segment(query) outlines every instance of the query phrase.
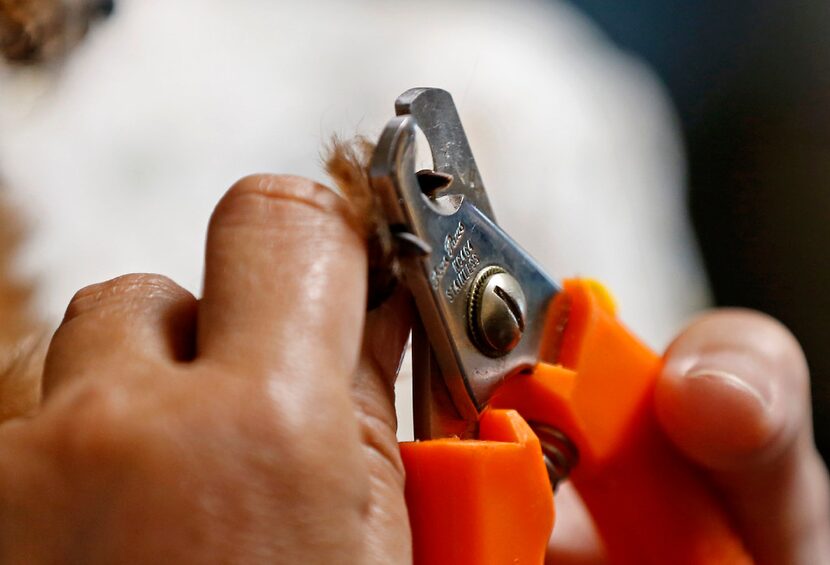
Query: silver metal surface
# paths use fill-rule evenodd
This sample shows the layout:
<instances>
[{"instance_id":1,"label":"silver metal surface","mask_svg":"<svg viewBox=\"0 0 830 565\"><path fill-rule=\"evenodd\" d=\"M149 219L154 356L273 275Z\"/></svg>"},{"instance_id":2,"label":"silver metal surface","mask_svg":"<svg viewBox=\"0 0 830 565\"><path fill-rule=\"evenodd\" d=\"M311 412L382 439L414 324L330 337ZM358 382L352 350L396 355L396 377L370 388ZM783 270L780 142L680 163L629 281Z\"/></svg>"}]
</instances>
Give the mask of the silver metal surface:
<instances>
[{"instance_id":1,"label":"silver metal surface","mask_svg":"<svg viewBox=\"0 0 830 565\"><path fill-rule=\"evenodd\" d=\"M493 266L480 271L471 286L468 298L468 329L474 342L482 353L491 357L499 357L511 351L519 342L523 333L527 316L526 298L519 282L502 268Z\"/></svg>"},{"instance_id":2,"label":"silver metal surface","mask_svg":"<svg viewBox=\"0 0 830 565\"><path fill-rule=\"evenodd\" d=\"M452 190L457 193L462 193L471 200L478 209L495 224L495 218L482 179L477 167L459 116L450 93L441 89L433 88L413 88L400 95L395 103L396 115L411 115L426 137L430 147L434 171L452 178Z\"/></svg>"},{"instance_id":3,"label":"silver metal surface","mask_svg":"<svg viewBox=\"0 0 830 565\"><path fill-rule=\"evenodd\" d=\"M437 89L413 89L400 96L395 109L402 114L389 121L380 138L370 168L371 181L383 200L388 220L393 231L418 239L419 248L429 253L402 255L400 259L404 278L415 299L420 319L430 343L428 350L414 351L417 366L414 372L416 396L425 385L434 396L435 364L437 360L443 385L455 411L452 416L473 424L495 390L508 375L532 367L538 362L543 328L558 287L544 272L492 219L492 211L452 99L448 93ZM496 358L481 353L467 330L469 288L476 277L486 267L499 267L513 276L524 293L526 317L521 337L509 352ZM445 179L437 184L435 174L427 174L425 183L420 182L415 170L415 130L416 122L429 140L436 172ZM446 423L433 419L420 427L419 438L458 434Z\"/></svg>"},{"instance_id":4,"label":"silver metal surface","mask_svg":"<svg viewBox=\"0 0 830 565\"><path fill-rule=\"evenodd\" d=\"M538 438L540 442L547 471L552 488L555 491L559 484L568 477L571 471L577 464L579 460L579 456L577 448L565 434L557 429L538 422L530 421L529 424Z\"/></svg>"}]
</instances>

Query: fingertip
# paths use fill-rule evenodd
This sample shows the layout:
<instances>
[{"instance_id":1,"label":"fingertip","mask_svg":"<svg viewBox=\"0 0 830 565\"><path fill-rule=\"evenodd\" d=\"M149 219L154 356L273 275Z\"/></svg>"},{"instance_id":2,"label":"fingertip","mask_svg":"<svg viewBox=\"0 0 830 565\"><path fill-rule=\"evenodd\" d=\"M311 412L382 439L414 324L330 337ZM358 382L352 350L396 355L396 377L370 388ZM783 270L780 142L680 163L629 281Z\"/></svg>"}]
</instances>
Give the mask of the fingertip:
<instances>
[{"instance_id":1,"label":"fingertip","mask_svg":"<svg viewBox=\"0 0 830 565\"><path fill-rule=\"evenodd\" d=\"M741 469L773 458L791 444L798 430L808 425L807 370L803 355L795 339L782 324L763 314L740 310L723 310L704 316L691 325L670 347L666 354L663 372L657 383L655 394L656 413L666 433L684 453L706 468L721 471Z\"/></svg>"},{"instance_id":2,"label":"fingertip","mask_svg":"<svg viewBox=\"0 0 830 565\"><path fill-rule=\"evenodd\" d=\"M759 393L749 387L735 375L721 370L702 370L692 373L664 377L658 384L656 391L656 412L665 431L678 447L695 461L708 468L723 470L744 462L764 451L776 435L779 428L768 408L761 399Z\"/></svg>"},{"instance_id":3,"label":"fingertip","mask_svg":"<svg viewBox=\"0 0 830 565\"><path fill-rule=\"evenodd\" d=\"M269 174L248 176L235 183L222 198L212 215L208 231L203 298L199 310L197 356L238 365L244 364L254 374L270 374L274 368L290 361L296 373L317 371L324 366L354 366L358 356L365 309L366 281L366 257L365 242L350 220L348 207L343 199L325 186L301 177Z\"/></svg>"},{"instance_id":4,"label":"fingertip","mask_svg":"<svg viewBox=\"0 0 830 565\"><path fill-rule=\"evenodd\" d=\"M136 365L148 362L188 361L192 357L197 301L192 294L168 278L157 274L138 273L125 275L100 283L88 286L76 293L68 306L63 320L53 336L45 358L42 383L43 397L48 400L65 382L86 377L105 378L119 370L125 359Z\"/></svg>"},{"instance_id":5,"label":"fingertip","mask_svg":"<svg viewBox=\"0 0 830 565\"><path fill-rule=\"evenodd\" d=\"M327 212L343 215L345 208L343 199L326 186L300 176L264 173L243 176L230 187L217 204L211 217L211 227L216 223L238 223L234 220L241 220L241 223L248 224L257 216L259 211L266 212L269 204L274 205L291 201Z\"/></svg>"}]
</instances>

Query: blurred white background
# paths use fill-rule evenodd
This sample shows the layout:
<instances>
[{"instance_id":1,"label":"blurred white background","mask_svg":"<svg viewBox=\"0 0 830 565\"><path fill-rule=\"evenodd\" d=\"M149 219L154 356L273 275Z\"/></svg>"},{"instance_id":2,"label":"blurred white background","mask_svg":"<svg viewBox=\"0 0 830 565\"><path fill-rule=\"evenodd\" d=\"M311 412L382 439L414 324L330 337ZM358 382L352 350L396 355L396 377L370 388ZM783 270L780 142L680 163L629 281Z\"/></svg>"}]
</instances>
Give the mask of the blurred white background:
<instances>
[{"instance_id":1,"label":"blurred white background","mask_svg":"<svg viewBox=\"0 0 830 565\"><path fill-rule=\"evenodd\" d=\"M82 286L128 272L162 272L198 294L205 228L213 205L234 180L251 172L290 172L325 181L320 164L320 148L333 133L376 135L393 112L394 97L412 86L439 86L453 92L500 223L557 278L580 275L601 279L615 292L623 318L652 345L662 348L690 314L708 302L683 207L683 161L673 116L660 86L641 65L613 49L597 31L564 4L537 1L384 2L380 0L293 2L265 0L120 0L113 18L94 32L58 73L0 70L0 169L32 229L19 268L39 281L38 308L48 320L57 321L72 294ZM405 378L400 387L401 437L411 435Z\"/></svg>"}]
</instances>

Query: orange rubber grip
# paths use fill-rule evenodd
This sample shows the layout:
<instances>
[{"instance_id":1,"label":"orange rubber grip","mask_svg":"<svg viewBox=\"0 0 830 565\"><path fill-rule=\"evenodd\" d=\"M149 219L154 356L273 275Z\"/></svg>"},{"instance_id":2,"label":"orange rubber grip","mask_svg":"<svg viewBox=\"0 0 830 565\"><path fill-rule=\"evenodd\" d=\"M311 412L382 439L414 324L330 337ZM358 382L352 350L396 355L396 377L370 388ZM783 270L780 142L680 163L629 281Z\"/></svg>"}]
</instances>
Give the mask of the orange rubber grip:
<instances>
[{"instance_id":1,"label":"orange rubber grip","mask_svg":"<svg viewBox=\"0 0 830 565\"><path fill-rule=\"evenodd\" d=\"M413 540L413 556L415 565L540 565L543 561L554 518L553 502L539 441L517 412L510 410L487 410L479 421L479 440L442 439L400 444L401 452L406 471L406 498Z\"/></svg>"},{"instance_id":2,"label":"orange rubber grip","mask_svg":"<svg viewBox=\"0 0 830 565\"><path fill-rule=\"evenodd\" d=\"M579 449L579 460L570 477L593 517L605 545L609 561L615 565L743 565L753 563L717 497L702 475L675 450L658 426L653 409L653 388L661 367L661 359L630 334L617 319L608 293L596 283L577 280L566 282L563 297L569 304L568 322L561 344L559 359L562 366L540 365L532 375L518 375L505 382L490 406L516 409L524 418L558 428L566 434Z\"/></svg>"}]
</instances>

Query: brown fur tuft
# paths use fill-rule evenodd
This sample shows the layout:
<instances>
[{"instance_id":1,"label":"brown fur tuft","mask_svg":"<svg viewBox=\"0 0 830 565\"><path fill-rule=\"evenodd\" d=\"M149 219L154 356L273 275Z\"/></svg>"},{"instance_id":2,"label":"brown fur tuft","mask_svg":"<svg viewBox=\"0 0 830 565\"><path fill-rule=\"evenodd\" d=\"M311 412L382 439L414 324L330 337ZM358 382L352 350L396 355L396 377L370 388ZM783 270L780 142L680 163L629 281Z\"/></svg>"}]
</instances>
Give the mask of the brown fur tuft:
<instances>
[{"instance_id":1,"label":"brown fur tuft","mask_svg":"<svg viewBox=\"0 0 830 565\"><path fill-rule=\"evenodd\" d=\"M15 276L13 264L24 230L14 209L8 205L2 184L0 182L0 422L14 417L32 414L40 404L42 370L47 342L44 329L32 311L33 286ZM59 59L68 53L85 35L93 21L110 13L115 4L107 0L0 0L0 56L12 63L37 64Z\"/></svg>"},{"instance_id":2,"label":"brown fur tuft","mask_svg":"<svg viewBox=\"0 0 830 565\"><path fill-rule=\"evenodd\" d=\"M34 415L40 406L43 365L47 347L47 340L40 338L35 333L19 342L14 347L4 350L0 349L0 423L14 418Z\"/></svg>"},{"instance_id":3,"label":"brown fur tuft","mask_svg":"<svg viewBox=\"0 0 830 565\"><path fill-rule=\"evenodd\" d=\"M84 37L93 21L108 14L114 4L95 0L0 0L0 52L10 62L27 64L38 63L62 57Z\"/></svg>"},{"instance_id":4,"label":"brown fur tuft","mask_svg":"<svg viewBox=\"0 0 830 565\"><path fill-rule=\"evenodd\" d=\"M369 175L369 166L375 145L364 136L358 136L349 142L335 136L325 150L324 157L325 168L341 194L347 200L355 227L366 237L369 256L369 282L368 299L369 309L377 306L389 296L394 288L399 274L392 235L385 217L379 196L372 188Z\"/></svg>"},{"instance_id":5,"label":"brown fur tuft","mask_svg":"<svg viewBox=\"0 0 830 565\"><path fill-rule=\"evenodd\" d=\"M34 288L14 275L13 263L23 232L22 226L10 207L2 202L3 192L0 186L0 422L13 417L30 414L37 408L40 398L40 386L43 358L45 354L45 340L38 338L44 332L32 311L31 301Z\"/></svg>"}]
</instances>

